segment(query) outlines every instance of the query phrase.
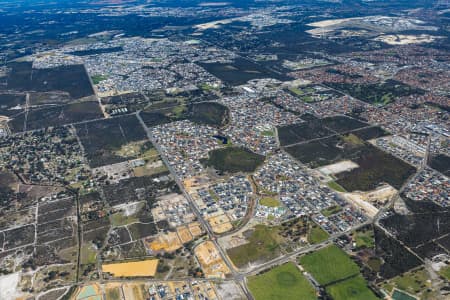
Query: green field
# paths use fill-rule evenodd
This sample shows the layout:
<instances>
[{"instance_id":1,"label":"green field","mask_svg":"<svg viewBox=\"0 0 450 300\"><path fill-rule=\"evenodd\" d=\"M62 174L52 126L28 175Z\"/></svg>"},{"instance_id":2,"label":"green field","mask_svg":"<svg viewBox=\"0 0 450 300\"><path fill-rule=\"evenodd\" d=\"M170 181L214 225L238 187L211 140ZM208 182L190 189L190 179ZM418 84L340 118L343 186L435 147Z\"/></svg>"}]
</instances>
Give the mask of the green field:
<instances>
[{"instance_id":1,"label":"green field","mask_svg":"<svg viewBox=\"0 0 450 300\"><path fill-rule=\"evenodd\" d=\"M264 136L268 136L270 137L275 135L273 130L265 130L260 133Z\"/></svg>"},{"instance_id":2,"label":"green field","mask_svg":"<svg viewBox=\"0 0 450 300\"><path fill-rule=\"evenodd\" d=\"M367 300L373 300L380 299L368 288L367 283L361 275L359 275L354 277L332 285L325 288L327 292L334 300L358 300L362 299Z\"/></svg>"},{"instance_id":3,"label":"green field","mask_svg":"<svg viewBox=\"0 0 450 300\"><path fill-rule=\"evenodd\" d=\"M341 211L343 209L340 206L336 205L335 205L322 210L321 213L326 217L328 217Z\"/></svg>"},{"instance_id":4,"label":"green field","mask_svg":"<svg viewBox=\"0 0 450 300\"><path fill-rule=\"evenodd\" d=\"M359 268L350 258L346 253L335 245L332 245L315 252L300 257L300 264L322 285L326 285L335 281L359 274Z\"/></svg>"},{"instance_id":5,"label":"green field","mask_svg":"<svg viewBox=\"0 0 450 300\"><path fill-rule=\"evenodd\" d=\"M288 90L295 94L295 95L300 96L304 94L304 92L300 89L296 87L289 87Z\"/></svg>"},{"instance_id":6,"label":"green field","mask_svg":"<svg viewBox=\"0 0 450 300\"><path fill-rule=\"evenodd\" d=\"M81 257L80 255L81 264L94 264L96 261L97 253L95 249L94 250L93 245L84 244L81 248Z\"/></svg>"},{"instance_id":7,"label":"green field","mask_svg":"<svg viewBox=\"0 0 450 300\"><path fill-rule=\"evenodd\" d=\"M133 215L129 216L125 216L123 212L120 211L110 215L110 219L111 225L119 227L120 226L127 225L133 223L138 222L138 219Z\"/></svg>"},{"instance_id":8,"label":"green field","mask_svg":"<svg viewBox=\"0 0 450 300\"><path fill-rule=\"evenodd\" d=\"M287 300L302 300L317 299L314 288L300 272L294 263L286 263L260 275L254 276L248 278L248 286L255 300L276 300L280 299Z\"/></svg>"},{"instance_id":9,"label":"green field","mask_svg":"<svg viewBox=\"0 0 450 300\"><path fill-rule=\"evenodd\" d=\"M354 232L353 237L354 240L356 244L356 248L358 249L363 248L374 248L375 244L374 237L374 233L372 229L364 229L366 230L362 230Z\"/></svg>"},{"instance_id":10,"label":"green field","mask_svg":"<svg viewBox=\"0 0 450 300\"><path fill-rule=\"evenodd\" d=\"M263 225L256 225L254 230L248 238L249 243L244 244L227 250L228 255L236 267L244 267L250 262L254 262L262 260L266 261L276 257L280 252L280 248L279 243L283 240L279 235L279 227L271 227Z\"/></svg>"},{"instance_id":11,"label":"green field","mask_svg":"<svg viewBox=\"0 0 450 300\"><path fill-rule=\"evenodd\" d=\"M113 287L115 288L110 288L106 290L106 300L120 300L121 298L121 293L119 288L117 287Z\"/></svg>"},{"instance_id":12,"label":"green field","mask_svg":"<svg viewBox=\"0 0 450 300\"><path fill-rule=\"evenodd\" d=\"M95 75L91 77L93 84L99 84L100 82L105 80L108 79L108 76L100 75Z\"/></svg>"},{"instance_id":13,"label":"green field","mask_svg":"<svg viewBox=\"0 0 450 300\"><path fill-rule=\"evenodd\" d=\"M280 201L274 198L270 197L263 197L259 202L259 204L264 206L271 207L279 207L280 205Z\"/></svg>"},{"instance_id":14,"label":"green field","mask_svg":"<svg viewBox=\"0 0 450 300\"><path fill-rule=\"evenodd\" d=\"M308 233L308 242L312 244L315 244L320 243L326 240L329 236L329 234L321 228L321 227L314 223L311 226Z\"/></svg>"},{"instance_id":15,"label":"green field","mask_svg":"<svg viewBox=\"0 0 450 300\"><path fill-rule=\"evenodd\" d=\"M205 160L201 160L203 164L214 167L218 171L235 173L238 172L254 172L258 166L260 166L266 158L262 155L257 154L245 148L241 147L228 147L214 150L209 152L209 158Z\"/></svg>"},{"instance_id":16,"label":"green field","mask_svg":"<svg viewBox=\"0 0 450 300\"><path fill-rule=\"evenodd\" d=\"M439 273L441 275L446 278L446 279L450 281L450 266L445 266L447 267L442 268Z\"/></svg>"},{"instance_id":17,"label":"green field","mask_svg":"<svg viewBox=\"0 0 450 300\"><path fill-rule=\"evenodd\" d=\"M383 287L386 291L391 292L395 287L399 289L407 292L414 295L426 290L427 286L427 281L429 278L426 270L422 269L412 271L408 272L395 277L389 280Z\"/></svg>"},{"instance_id":18,"label":"green field","mask_svg":"<svg viewBox=\"0 0 450 300\"><path fill-rule=\"evenodd\" d=\"M346 190L340 185L334 181L329 181L331 182L327 182L328 187L329 187L334 190L338 192L346 192Z\"/></svg>"}]
</instances>

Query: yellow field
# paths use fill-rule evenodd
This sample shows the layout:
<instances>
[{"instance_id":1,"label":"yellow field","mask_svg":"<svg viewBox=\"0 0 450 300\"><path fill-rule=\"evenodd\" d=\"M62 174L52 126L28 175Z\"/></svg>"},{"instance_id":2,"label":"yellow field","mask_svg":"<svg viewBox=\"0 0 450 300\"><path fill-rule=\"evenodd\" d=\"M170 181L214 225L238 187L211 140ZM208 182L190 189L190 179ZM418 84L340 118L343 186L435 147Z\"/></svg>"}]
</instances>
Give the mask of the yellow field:
<instances>
[{"instance_id":1,"label":"yellow field","mask_svg":"<svg viewBox=\"0 0 450 300\"><path fill-rule=\"evenodd\" d=\"M158 259L147 259L147 260L131 262L123 262L119 263L103 264L102 267L103 272L111 273L115 277L131 277L150 276L154 276L156 273L158 263Z\"/></svg>"}]
</instances>

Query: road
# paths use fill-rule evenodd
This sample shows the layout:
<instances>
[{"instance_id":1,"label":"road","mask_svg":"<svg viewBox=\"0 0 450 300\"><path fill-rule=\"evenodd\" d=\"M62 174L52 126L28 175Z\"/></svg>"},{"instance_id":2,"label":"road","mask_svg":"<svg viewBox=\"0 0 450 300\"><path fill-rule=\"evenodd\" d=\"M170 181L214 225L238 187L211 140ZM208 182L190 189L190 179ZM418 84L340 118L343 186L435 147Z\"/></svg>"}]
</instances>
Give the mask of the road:
<instances>
[{"instance_id":1,"label":"road","mask_svg":"<svg viewBox=\"0 0 450 300\"><path fill-rule=\"evenodd\" d=\"M160 146L154 139L152 134L141 117L139 112L137 112L136 116L146 132L148 138L152 143L160 154L161 158L166 165L183 194L189 202L189 206L195 214L198 220L203 226L207 232L208 237L214 244L220 255L222 259L230 270L233 278L238 282L248 299L253 299L252 295L248 290L244 282L244 276L243 276L237 272L225 253L226 252L222 249L217 241L217 237L214 233L209 223L205 221L201 213L196 206L194 201L191 196L186 190L183 184L172 167Z\"/></svg>"},{"instance_id":2,"label":"road","mask_svg":"<svg viewBox=\"0 0 450 300\"><path fill-rule=\"evenodd\" d=\"M350 232L371 224L372 220L357 225L352 227L347 231L338 233L332 235L326 240L319 244L308 246L265 263L258 266L249 271L244 271L236 270L223 249L222 248L217 241L218 236L213 231L209 223L205 221L201 213L198 209L192 197L186 190L183 184L170 164L166 156L159 145L154 139L150 129L148 128L138 112L136 116L146 132L148 138L153 144L160 154L162 159L166 165L183 194L189 202L190 207L195 214L198 220L204 227L210 240L212 241L218 250L223 260L232 273L230 279L238 282L248 299L254 299L248 290L245 283L245 278L249 276L255 275L264 270L284 263L296 258L299 255L325 247L332 243L335 239L347 234Z\"/></svg>"}]
</instances>

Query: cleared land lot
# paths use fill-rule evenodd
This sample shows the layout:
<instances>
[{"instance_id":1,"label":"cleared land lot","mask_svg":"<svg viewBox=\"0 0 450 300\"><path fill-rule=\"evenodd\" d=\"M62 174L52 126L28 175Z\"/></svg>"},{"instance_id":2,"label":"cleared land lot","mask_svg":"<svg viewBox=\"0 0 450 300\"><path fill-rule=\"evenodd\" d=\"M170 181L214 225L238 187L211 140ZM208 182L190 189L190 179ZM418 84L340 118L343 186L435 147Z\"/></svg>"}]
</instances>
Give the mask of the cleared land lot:
<instances>
[{"instance_id":1,"label":"cleared land lot","mask_svg":"<svg viewBox=\"0 0 450 300\"><path fill-rule=\"evenodd\" d=\"M150 259L148 260L139 261L131 262L124 262L108 264L103 264L102 267L103 272L107 272L113 274L114 277L132 277L151 276L155 276L157 268L158 263L158 259Z\"/></svg>"},{"instance_id":2,"label":"cleared land lot","mask_svg":"<svg viewBox=\"0 0 450 300\"><path fill-rule=\"evenodd\" d=\"M249 263L253 263L259 261L267 261L279 255L281 250L279 245L282 239L279 235L279 227L270 227L262 225L257 225L248 238L249 242L240 246L232 248L227 251L230 258L237 267L244 267Z\"/></svg>"},{"instance_id":3,"label":"cleared land lot","mask_svg":"<svg viewBox=\"0 0 450 300\"><path fill-rule=\"evenodd\" d=\"M248 286L255 300L276 300L274 299L294 300L303 299L301 300L317 299L314 288L302 274L294 263L286 263L286 264L276 267L265 273L248 278Z\"/></svg>"}]
</instances>

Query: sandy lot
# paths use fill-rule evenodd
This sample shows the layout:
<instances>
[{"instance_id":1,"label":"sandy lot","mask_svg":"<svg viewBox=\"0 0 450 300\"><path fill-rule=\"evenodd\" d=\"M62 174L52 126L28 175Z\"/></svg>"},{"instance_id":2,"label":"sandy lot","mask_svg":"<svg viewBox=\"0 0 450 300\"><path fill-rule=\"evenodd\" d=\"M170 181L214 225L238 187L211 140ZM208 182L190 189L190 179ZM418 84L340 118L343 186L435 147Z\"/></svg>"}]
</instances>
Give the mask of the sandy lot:
<instances>
[{"instance_id":1,"label":"sandy lot","mask_svg":"<svg viewBox=\"0 0 450 300\"><path fill-rule=\"evenodd\" d=\"M194 27L199 30L214 29L220 28L220 25L223 25L228 24L234 21L234 20L232 17L231 19L227 19L210 22L196 25Z\"/></svg>"},{"instance_id":2,"label":"sandy lot","mask_svg":"<svg viewBox=\"0 0 450 300\"><path fill-rule=\"evenodd\" d=\"M327 20L316 22L311 23L307 24L309 26L322 28L336 25L341 24L348 21L353 20L362 19L360 18L346 18L342 19L339 19Z\"/></svg>"},{"instance_id":3,"label":"sandy lot","mask_svg":"<svg viewBox=\"0 0 450 300\"><path fill-rule=\"evenodd\" d=\"M146 260L133 262L127 262L107 264L103 264L102 267L103 272L107 272L113 274L114 277L129 277L150 276L154 276L156 273L158 263L158 259L150 259Z\"/></svg>"},{"instance_id":4,"label":"sandy lot","mask_svg":"<svg viewBox=\"0 0 450 300\"><path fill-rule=\"evenodd\" d=\"M129 283L131 284L126 284L122 285L122 290L126 300L144 300L144 296L142 292L142 290L139 284L135 284Z\"/></svg>"},{"instance_id":5,"label":"sandy lot","mask_svg":"<svg viewBox=\"0 0 450 300\"><path fill-rule=\"evenodd\" d=\"M15 299L16 297L20 297L21 293L19 293L16 289L20 279L20 275L17 271L17 273L7 274L9 275L0 276L0 299Z\"/></svg>"},{"instance_id":6,"label":"sandy lot","mask_svg":"<svg viewBox=\"0 0 450 300\"><path fill-rule=\"evenodd\" d=\"M193 237L196 237L201 236L204 232L203 228L202 228L200 223L198 222L193 222L189 224L188 223L188 227Z\"/></svg>"},{"instance_id":7,"label":"sandy lot","mask_svg":"<svg viewBox=\"0 0 450 300\"><path fill-rule=\"evenodd\" d=\"M221 215L211 217L207 219L207 220L211 226L214 232L219 234L224 233L232 229L233 227L229 219L225 214L221 214Z\"/></svg>"},{"instance_id":8,"label":"sandy lot","mask_svg":"<svg viewBox=\"0 0 450 300\"><path fill-rule=\"evenodd\" d=\"M187 226L181 226L177 228L177 233L180 239L183 244L191 241L193 238Z\"/></svg>"},{"instance_id":9,"label":"sandy lot","mask_svg":"<svg viewBox=\"0 0 450 300\"><path fill-rule=\"evenodd\" d=\"M230 271L221 257L213 242L207 241L199 245L195 248L194 252L199 262L206 277L212 277L225 278L225 275L230 273Z\"/></svg>"},{"instance_id":10,"label":"sandy lot","mask_svg":"<svg viewBox=\"0 0 450 300\"><path fill-rule=\"evenodd\" d=\"M345 193L344 195L348 201L352 202L355 205L359 207L366 212L368 216L373 217L378 211L378 207L383 205L393 197L397 194L397 190L389 185L385 185L381 187L372 191L367 192L363 192Z\"/></svg>"},{"instance_id":11,"label":"sandy lot","mask_svg":"<svg viewBox=\"0 0 450 300\"><path fill-rule=\"evenodd\" d=\"M172 252L180 248L181 248L182 244L176 232L169 232L166 234L159 235L156 239L147 244L149 248L153 251L157 252L162 251Z\"/></svg>"},{"instance_id":12,"label":"sandy lot","mask_svg":"<svg viewBox=\"0 0 450 300\"><path fill-rule=\"evenodd\" d=\"M375 38L374 40L383 42L390 45L400 45L417 44L430 43L441 37L428 35L429 34L411 35L395 34L397 35L382 35Z\"/></svg>"},{"instance_id":13,"label":"sandy lot","mask_svg":"<svg viewBox=\"0 0 450 300\"><path fill-rule=\"evenodd\" d=\"M324 166L320 168L319 167L319 171L326 175L335 174L336 174L354 169L359 167L359 165L349 160L344 160L346 161L340 161L340 162Z\"/></svg>"}]
</instances>

